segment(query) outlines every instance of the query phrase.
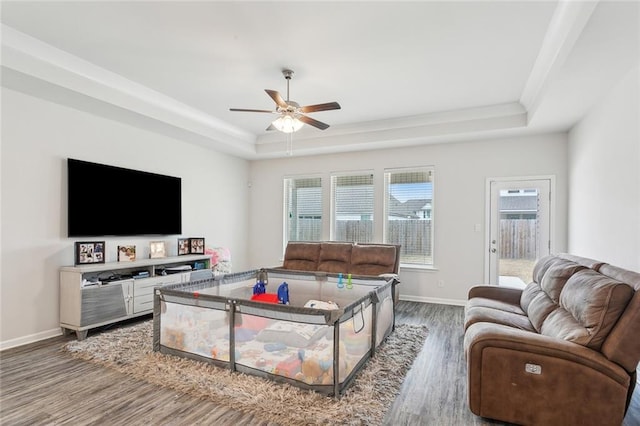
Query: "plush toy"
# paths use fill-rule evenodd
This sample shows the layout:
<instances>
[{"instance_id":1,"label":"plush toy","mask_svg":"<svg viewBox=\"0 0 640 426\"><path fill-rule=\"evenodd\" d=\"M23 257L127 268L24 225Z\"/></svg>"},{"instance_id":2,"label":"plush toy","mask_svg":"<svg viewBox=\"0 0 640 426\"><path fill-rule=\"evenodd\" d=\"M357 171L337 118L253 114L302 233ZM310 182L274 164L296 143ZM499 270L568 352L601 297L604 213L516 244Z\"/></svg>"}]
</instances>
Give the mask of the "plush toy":
<instances>
[{"instance_id":1,"label":"plush toy","mask_svg":"<svg viewBox=\"0 0 640 426\"><path fill-rule=\"evenodd\" d=\"M165 328L162 333L162 340L165 346L180 350L183 350L185 347L185 336L184 332L176 329Z\"/></svg>"},{"instance_id":2,"label":"plush toy","mask_svg":"<svg viewBox=\"0 0 640 426\"><path fill-rule=\"evenodd\" d=\"M210 263L212 271L217 274L222 274L231 273L231 257L229 249L222 247L216 247L212 248L208 247L205 250L205 254L211 256L211 261Z\"/></svg>"},{"instance_id":3,"label":"plush toy","mask_svg":"<svg viewBox=\"0 0 640 426\"><path fill-rule=\"evenodd\" d=\"M275 368L274 373L275 374L290 378L295 378L300 374L301 360L294 355L289 358L278 363Z\"/></svg>"},{"instance_id":4,"label":"plush toy","mask_svg":"<svg viewBox=\"0 0 640 426\"><path fill-rule=\"evenodd\" d=\"M327 357L320 358L317 354L309 355L302 349L297 353L301 362L300 372L295 378L308 384L331 384L333 381L333 374L332 361Z\"/></svg>"}]
</instances>

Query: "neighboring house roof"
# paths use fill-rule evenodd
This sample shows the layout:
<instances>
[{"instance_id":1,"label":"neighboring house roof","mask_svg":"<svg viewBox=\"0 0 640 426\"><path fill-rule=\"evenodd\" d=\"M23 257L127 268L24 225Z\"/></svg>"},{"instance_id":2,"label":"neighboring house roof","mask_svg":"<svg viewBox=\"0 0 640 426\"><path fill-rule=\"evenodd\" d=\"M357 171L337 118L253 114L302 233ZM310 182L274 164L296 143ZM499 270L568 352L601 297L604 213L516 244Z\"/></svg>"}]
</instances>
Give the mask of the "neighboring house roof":
<instances>
[{"instance_id":1,"label":"neighboring house roof","mask_svg":"<svg viewBox=\"0 0 640 426\"><path fill-rule=\"evenodd\" d=\"M418 212L430 209L430 200L426 199L410 199L403 203L399 202L396 198L390 195L389 204L389 215L398 217L415 219L422 218L422 215L418 215Z\"/></svg>"}]
</instances>

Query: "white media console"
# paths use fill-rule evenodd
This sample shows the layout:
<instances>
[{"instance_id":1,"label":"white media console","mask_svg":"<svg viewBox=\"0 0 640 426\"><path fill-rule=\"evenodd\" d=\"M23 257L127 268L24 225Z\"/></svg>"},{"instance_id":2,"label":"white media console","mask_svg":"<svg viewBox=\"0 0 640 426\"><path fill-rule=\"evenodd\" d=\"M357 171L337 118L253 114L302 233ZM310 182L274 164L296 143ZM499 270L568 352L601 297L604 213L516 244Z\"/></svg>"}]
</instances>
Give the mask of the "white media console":
<instances>
[{"instance_id":1,"label":"white media console","mask_svg":"<svg viewBox=\"0 0 640 426\"><path fill-rule=\"evenodd\" d=\"M139 316L153 313L153 288L190 281L192 270L182 268L199 263L206 269L210 268L210 255L186 255L181 256L138 260L131 262L119 262L61 267L60 272L60 325L66 333L70 330L75 331L79 341L86 338L88 330L94 328Z\"/></svg>"}]
</instances>

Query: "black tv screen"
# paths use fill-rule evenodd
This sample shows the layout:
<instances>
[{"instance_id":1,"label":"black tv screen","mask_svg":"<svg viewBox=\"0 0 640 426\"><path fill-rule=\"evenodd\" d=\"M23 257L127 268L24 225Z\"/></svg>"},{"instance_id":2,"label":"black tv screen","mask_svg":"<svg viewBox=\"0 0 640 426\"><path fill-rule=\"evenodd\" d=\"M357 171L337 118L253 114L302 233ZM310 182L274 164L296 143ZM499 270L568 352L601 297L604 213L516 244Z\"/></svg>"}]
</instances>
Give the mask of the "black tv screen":
<instances>
[{"instance_id":1,"label":"black tv screen","mask_svg":"<svg viewBox=\"0 0 640 426\"><path fill-rule=\"evenodd\" d=\"M180 178L73 159L69 158L67 162L68 174L68 237L156 235L181 234L181 182Z\"/></svg>"}]
</instances>

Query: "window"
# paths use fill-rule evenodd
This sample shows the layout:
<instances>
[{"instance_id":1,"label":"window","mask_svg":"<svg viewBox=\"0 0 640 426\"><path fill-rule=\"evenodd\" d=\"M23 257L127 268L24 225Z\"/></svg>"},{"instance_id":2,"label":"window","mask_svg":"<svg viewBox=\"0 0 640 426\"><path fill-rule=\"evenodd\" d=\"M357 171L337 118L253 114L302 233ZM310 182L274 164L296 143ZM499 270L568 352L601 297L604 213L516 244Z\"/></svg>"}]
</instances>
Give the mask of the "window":
<instances>
[{"instance_id":1,"label":"window","mask_svg":"<svg viewBox=\"0 0 640 426\"><path fill-rule=\"evenodd\" d=\"M388 170L385 173L385 210L384 239L387 244L401 244L401 264L433 265L433 179L434 169L426 166L425 168Z\"/></svg>"},{"instance_id":2,"label":"window","mask_svg":"<svg viewBox=\"0 0 640 426\"><path fill-rule=\"evenodd\" d=\"M303 177L299 178L284 178L284 216L285 244L289 241L320 241L322 237L322 190L320 177Z\"/></svg>"},{"instance_id":3,"label":"window","mask_svg":"<svg viewBox=\"0 0 640 426\"><path fill-rule=\"evenodd\" d=\"M332 239L338 241L349 241L361 243L373 242L374 198L373 173L352 175L336 175L332 176L333 218Z\"/></svg>"}]
</instances>

